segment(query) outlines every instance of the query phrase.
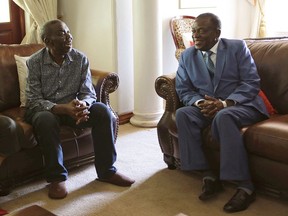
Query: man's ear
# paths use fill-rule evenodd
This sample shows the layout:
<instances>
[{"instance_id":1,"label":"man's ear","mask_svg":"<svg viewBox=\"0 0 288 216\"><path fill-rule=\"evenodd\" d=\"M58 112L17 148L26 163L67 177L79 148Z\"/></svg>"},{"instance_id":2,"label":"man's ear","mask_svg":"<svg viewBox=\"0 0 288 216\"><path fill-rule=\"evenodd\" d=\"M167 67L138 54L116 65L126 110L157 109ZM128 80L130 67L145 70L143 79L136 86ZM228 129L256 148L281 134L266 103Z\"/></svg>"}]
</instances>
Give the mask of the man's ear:
<instances>
[{"instance_id":1,"label":"man's ear","mask_svg":"<svg viewBox=\"0 0 288 216\"><path fill-rule=\"evenodd\" d=\"M50 41L49 38L44 38L44 40L43 40L45 44L49 44Z\"/></svg>"},{"instance_id":2,"label":"man's ear","mask_svg":"<svg viewBox=\"0 0 288 216\"><path fill-rule=\"evenodd\" d=\"M221 30L219 29L217 29L217 33L218 37L219 38L221 34Z\"/></svg>"}]
</instances>

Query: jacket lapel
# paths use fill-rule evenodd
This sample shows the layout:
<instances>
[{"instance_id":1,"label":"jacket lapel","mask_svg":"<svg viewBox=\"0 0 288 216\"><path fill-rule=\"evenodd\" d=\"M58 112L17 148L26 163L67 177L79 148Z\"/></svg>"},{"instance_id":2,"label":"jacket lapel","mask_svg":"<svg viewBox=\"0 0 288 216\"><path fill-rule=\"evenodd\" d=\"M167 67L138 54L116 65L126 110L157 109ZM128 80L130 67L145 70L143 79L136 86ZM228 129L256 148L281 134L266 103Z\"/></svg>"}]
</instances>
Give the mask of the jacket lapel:
<instances>
[{"instance_id":1,"label":"jacket lapel","mask_svg":"<svg viewBox=\"0 0 288 216\"><path fill-rule=\"evenodd\" d=\"M218 48L217 51L216 63L217 61L216 66L215 73L213 82L214 86L214 92L215 92L219 83L221 79L221 78L224 68L226 61L226 57L227 51L225 46L222 41L221 39L219 42Z\"/></svg>"}]
</instances>

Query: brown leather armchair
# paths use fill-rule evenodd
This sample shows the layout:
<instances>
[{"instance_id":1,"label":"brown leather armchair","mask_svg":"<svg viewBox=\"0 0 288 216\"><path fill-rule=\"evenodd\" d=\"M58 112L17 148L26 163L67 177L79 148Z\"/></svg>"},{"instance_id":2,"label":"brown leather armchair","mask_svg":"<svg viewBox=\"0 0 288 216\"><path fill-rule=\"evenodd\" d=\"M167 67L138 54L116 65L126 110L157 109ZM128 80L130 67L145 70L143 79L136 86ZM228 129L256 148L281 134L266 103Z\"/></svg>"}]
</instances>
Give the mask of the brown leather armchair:
<instances>
[{"instance_id":1,"label":"brown leather armchair","mask_svg":"<svg viewBox=\"0 0 288 216\"><path fill-rule=\"evenodd\" d=\"M18 75L16 63L14 57L15 54L21 56L29 56L44 46L39 44L19 45L5 45L1 44L0 49L0 115L8 116L15 122L21 133L24 137L21 142L25 142L20 144L21 148L8 155L1 152L1 146L14 144L6 141L0 140L0 194L5 195L15 186L32 180L36 178L40 178L44 169L44 163L43 156L34 136L32 126L27 123L23 119L25 108L20 107L20 99ZM65 167L71 169L94 161L94 151L92 142L91 131L89 128L81 130L72 128L64 125L61 129L61 136ZM116 73L100 71L91 69L94 86L97 94L98 100L106 104L114 115L116 120L115 127L115 142L118 134L119 119L117 115L110 104L109 95L117 89L119 84L119 78Z\"/></svg>"},{"instance_id":2,"label":"brown leather armchair","mask_svg":"<svg viewBox=\"0 0 288 216\"><path fill-rule=\"evenodd\" d=\"M268 119L253 125L241 129L245 142L249 157L250 166L252 177L257 189L269 194L280 197L288 198L288 101L288 38L263 38L261 39L246 39L246 42L256 63L259 74L261 78L261 88L277 112ZM157 78L155 82L155 89L158 95L164 99L166 103L164 113L157 126L158 139L163 154L164 160L170 169L180 168L180 163L179 150L175 120L175 111L182 106L175 91L175 74L163 75ZM202 131L203 146L208 157L215 170L219 170L219 144L212 140L210 133L209 127Z\"/></svg>"}]
</instances>

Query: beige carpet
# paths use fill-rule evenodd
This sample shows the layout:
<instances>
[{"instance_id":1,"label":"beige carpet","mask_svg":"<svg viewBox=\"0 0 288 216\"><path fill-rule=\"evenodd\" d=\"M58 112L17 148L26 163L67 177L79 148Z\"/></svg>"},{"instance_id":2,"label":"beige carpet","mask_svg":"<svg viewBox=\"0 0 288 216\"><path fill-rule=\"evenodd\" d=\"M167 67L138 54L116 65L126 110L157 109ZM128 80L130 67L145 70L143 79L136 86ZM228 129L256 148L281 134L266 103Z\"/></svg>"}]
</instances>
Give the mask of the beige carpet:
<instances>
[{"instance_id":1,"label":"beige carpet","mask_svg":"<svg viewBox=\"0 0 288 216\"><path fill-rule=\"evenodd\" d=\"M120 125L119 137L117 143L118 159L116 165L120 172L128 175L137 181L131 188L123 188L100 182L95 181L96 176L94 166L90 165L71 171L67 183L68 188L70 193L64 200L52 200L47 197L46 181L39 181L30 183L15 189L7 196L0 198L0 207L5 209L13 215L15 212L32 205L38 205L50 211L59 216L173 216L211 216L228 215L221 210L223 206L234 193L234 189L232 185L225 186L225 192L219 194L218 198L207 202L203 202L197 199L201 188L201 180L198 176L186 173L176 170L168 170L162 159L162 154L158 144L156 128L138 128L128 124ZM274 198L261 195L258 195L256 200L247 211L232 214L234 215L257 216L288 216L288 202Z\"/></svg>"}]
</instances>

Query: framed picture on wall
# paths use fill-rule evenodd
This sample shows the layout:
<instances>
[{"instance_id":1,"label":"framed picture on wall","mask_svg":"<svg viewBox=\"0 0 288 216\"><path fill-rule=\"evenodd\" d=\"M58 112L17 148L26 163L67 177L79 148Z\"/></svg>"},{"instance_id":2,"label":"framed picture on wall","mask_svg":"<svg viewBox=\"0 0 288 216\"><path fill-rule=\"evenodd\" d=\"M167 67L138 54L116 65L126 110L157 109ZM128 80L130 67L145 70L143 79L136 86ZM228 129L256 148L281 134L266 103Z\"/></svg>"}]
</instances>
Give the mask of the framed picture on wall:
<instances>
[{"instance_id":1,"label":"framed picture on wall","mask_svg":"<svg viewBox=\"0 0 288 216\"><path fill-rule=\"evenodd\" d=\"M215 0L179 0L179 8L182 9L200 8L214 8L218 5L217 4Z\"/></svg>"}]
</instances>

